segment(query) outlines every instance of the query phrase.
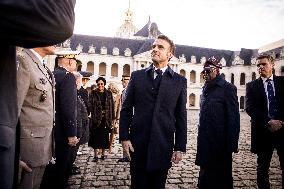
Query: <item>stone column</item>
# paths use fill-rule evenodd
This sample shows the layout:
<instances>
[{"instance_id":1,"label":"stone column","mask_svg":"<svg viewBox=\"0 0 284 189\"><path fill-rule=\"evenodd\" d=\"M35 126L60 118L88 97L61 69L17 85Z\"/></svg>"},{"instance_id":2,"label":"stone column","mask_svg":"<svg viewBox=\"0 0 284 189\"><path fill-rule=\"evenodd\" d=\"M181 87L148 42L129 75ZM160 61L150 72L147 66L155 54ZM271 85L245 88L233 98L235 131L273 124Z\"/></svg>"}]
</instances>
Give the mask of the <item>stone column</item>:
<instances>
[{"instance_id":1,"label":"stone column","mask_svg":"<svg viewBox=\"0 0 284 189\"><path fill-rule=\"evenodd\" d=\"M110 79L111 75L111 65L108 63L106 63L106 76L105 77L107 81Z\"/></svg>"},{"instance_id":2,"label":"stone column","mask_svg":"<svg viewBox=\"0 0 284 189\"><path fill-rule=\"evenodd\" d=\"M124 64L119 64L118 67L118 78L120 78L121 80L123 73L123 68Z\"/></svg>"}]
</instances>

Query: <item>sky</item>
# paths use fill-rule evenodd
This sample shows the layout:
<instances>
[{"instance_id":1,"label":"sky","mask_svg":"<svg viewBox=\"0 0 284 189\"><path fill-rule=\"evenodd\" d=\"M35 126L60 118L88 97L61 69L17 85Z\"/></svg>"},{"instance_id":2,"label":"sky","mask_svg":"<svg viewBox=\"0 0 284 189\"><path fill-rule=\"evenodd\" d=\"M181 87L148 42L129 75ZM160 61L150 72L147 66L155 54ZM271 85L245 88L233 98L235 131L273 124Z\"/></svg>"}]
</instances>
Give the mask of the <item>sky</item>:
<instances>
[{"instance_id":1,"label":"sky","mask_svg":"<svg viewBox=\"0 0 284 189\"><path fill-rule=\"evenodd\" d=\"M151 21L157 23L159 30L173 40L175 44L212 48L216 49L237 50L241 48L256 49L268 44L284 38L284 0L130 0L130 8L133 13L133 24L139 29L146 25L150 16ZM125 15L129 5L129 0L77 0L75 11L76 16L74 33L88 35L114 37L117 30L124 23Z\"/></svg>"}]
</instances>

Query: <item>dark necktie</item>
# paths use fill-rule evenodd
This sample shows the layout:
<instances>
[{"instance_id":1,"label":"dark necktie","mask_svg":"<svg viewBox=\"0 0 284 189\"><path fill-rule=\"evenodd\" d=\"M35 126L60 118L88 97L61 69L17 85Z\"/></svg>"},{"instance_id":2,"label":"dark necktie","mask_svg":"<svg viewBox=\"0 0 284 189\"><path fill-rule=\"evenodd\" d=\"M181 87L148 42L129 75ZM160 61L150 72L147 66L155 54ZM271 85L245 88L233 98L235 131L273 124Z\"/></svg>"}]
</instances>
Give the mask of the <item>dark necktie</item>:
<instances>
[{"instance_id":1,"label":"dark necktie","mask_svg":"<svg viewBox=\"0 0 284 189\"><path fill-rule=\"evenodd\" d=\"M155 74L157 74L154 80L154 85L156 89L158 89L161 81L162 75L162 70L158 69L154 71L157 73Z\"/></svg>"},{"instance_id":2,"label":"dark necktie","mask_svg":"<svg viewBox=\"0 0 284 189\"><path fill-rule=\"evenodd\" d=\"M267 91L269 103L269 117L273 119L274 118L275 118L277 112L276 105L276 100L274 94L273 85L272 87L271 79L268 79L266 80L267 84Z\"/></svg>"}]
</instances>

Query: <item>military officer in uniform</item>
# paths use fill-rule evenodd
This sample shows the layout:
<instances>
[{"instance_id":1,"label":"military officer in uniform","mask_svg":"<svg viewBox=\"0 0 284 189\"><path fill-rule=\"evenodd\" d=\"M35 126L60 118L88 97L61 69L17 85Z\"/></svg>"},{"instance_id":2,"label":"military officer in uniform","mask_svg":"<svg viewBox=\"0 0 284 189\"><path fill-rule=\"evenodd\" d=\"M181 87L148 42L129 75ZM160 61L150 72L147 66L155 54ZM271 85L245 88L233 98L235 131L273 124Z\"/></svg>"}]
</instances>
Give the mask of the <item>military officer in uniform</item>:
<instances>
[{"instance_id":1,"label":"military officer in uniform","mask_svg":"<svg viewBox=\"0 0 284 189\"><path fill-rule=\"evenodd\" d=\"M44 64L43 58L47 55L54 54L55 46L49 46L47 47L42 47L31 49L21 49L17 54L18 71L17 72L17 84L18 88L17 93L18 105L19 109L18 113L21 124L20 145L20 155L21 159L20 164L20 170L19 189L35 189L39 188L45 168L52 156L53 138L52 134L54 115L54 80L53 75L49 69Z\"/></svg>"},{"instance_id":2,"label":"military officer in uniform","mask_svg":"<svg viewBox=\"0 0 284 189\"><path fill-rule=\"evenodd\" d=\"M68 185L68 180L71 167L70 167L72 147L78 143L77 134L76 120L77 114L77 90L76 81L75 77L72 72L76 70L76 55L80 53L77 51L65 51L63 52L58 52L57 58L58 62L58 66L53 72L55 79L56 84L55 101L56 112L55 117L55 154L56 158L55 179L56 188L66 188Z\"/></svg>"}]
</instances>

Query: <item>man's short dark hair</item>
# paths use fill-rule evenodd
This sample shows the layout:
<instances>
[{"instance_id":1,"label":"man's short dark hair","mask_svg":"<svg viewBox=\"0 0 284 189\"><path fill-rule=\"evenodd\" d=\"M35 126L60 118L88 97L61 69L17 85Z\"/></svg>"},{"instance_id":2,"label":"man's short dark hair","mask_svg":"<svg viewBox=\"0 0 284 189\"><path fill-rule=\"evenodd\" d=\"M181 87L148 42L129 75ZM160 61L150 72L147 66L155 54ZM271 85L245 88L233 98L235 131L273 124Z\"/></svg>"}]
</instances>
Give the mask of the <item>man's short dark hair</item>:
<instances>
[{"instance_id":1,"label":"man's short dark hair","mask_svg":"<svg viewBox=\"0 0 284 189\"><path fill-rule=\"evenodd\" d=\"M265 53L260 54L257 58L257 60L263 59L267 58L265 59L269 59L267 60L270 61L272 64L274 62L274 58L269 54Z\"/></svg>"},{"instance_id":2,"label":"man's short dark hair","mask_svg":"<svg viewBox=\"0 0 284 189\"><path fill-rule=\"evenodd\" d=\"M162 35L158 35L157 39L162 39L166 41L170 44L170 49L173 55L175 55L175 45L171 39L165 35L161 34Z\"/></svg>"}]
</instances>

